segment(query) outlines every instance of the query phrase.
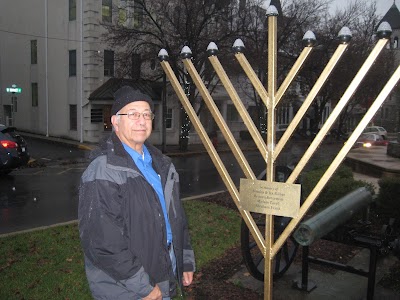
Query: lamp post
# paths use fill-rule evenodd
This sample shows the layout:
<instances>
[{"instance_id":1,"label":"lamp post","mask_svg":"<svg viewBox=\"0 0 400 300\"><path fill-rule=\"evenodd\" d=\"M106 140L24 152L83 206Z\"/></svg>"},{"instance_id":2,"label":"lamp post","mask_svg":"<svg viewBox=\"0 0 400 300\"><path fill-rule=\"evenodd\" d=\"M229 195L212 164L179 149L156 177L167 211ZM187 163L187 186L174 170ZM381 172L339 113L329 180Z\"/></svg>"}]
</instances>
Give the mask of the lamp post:
<instances>
[{"instance_id":1,"label":"lamp post","mask_svg":"<svg viewBox=\"0 0 400 300\"><path fill-rule=\"evenodd\" d=\"M166 151L166 115L167 111L166 94L166 75L164 71L163 77L163 81L162 102L162 152L165 153ZM167 52L165 49L161 49L158 54L158 57L160 61L168 60L169 57Z\"/></svg>"},{"instance_id":2,"label":"lamp post","mask_svg":"<svg viewBox=\"0 0 400 300\"><path fill-rule=\"evenodd\" d=\"M167 112L166 93L166 75L164 72L163 77L163 82L162 101L162 152L165 153L166 151L166 127L167 123L166 116Z\"/></svg>"}]
</instances>

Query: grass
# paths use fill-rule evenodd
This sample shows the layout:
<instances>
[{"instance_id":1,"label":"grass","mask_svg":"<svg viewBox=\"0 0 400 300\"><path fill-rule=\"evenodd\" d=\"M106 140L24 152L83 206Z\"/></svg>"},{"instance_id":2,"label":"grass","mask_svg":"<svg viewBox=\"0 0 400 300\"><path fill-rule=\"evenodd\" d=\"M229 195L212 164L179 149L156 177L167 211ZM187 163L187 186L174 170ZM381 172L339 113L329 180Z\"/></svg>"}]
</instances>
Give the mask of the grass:
<instances>
[{"instance_id":1,"label":"grass","mask_svg":"<svg viewBox=\"0 0 400 300\"><path fill-rule=\"evenodd\" d=\"M85 276L84 268L83 255L80 245L77 223L47 229L0 238L0 299L80 299L92 299ZM198 201L188 201L184 203L189 223L193 247L196 257L197 269L199 270L212 260L219 257L229 248L239 243L240 225L240 216L236 212L217 205Z\"/></svg>"}]
</instances>

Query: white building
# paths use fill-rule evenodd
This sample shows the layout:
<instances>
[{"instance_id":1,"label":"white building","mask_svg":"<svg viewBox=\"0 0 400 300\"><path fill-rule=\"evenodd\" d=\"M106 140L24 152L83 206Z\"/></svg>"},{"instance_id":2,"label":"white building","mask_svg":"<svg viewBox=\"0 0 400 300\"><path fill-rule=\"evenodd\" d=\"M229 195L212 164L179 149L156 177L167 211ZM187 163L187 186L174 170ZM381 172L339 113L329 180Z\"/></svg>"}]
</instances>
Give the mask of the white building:
<instances>
[{"instance_id":1,"label":"white building","mask_svg":"<svg viewBox=\"0 0 400 300\"><path fill-rule=\"evenodd\" d=\"M106 31L101 24L113 21L113 0L96 1L92 0L28 0L22 6L20 1L3 0L0 22L0 123L16 126L19 130L48 136L60 137L78 141L97 142L111 131L110 111L113 101L112 96L114 91L123 84L130 84L142 89L153 97L155 104L155 112L156 116L152 138L152 143L161 144L162 138L162 112L161 97L162 85L126 79L114 78L114 51L101 41L101 35ZM180 127L179 117L181 108L174 93L171 89L167 94L166 141L170 144L178 144ZM224 116L230 113L226 95L218 98L217 102ZM232 123L238 137L243 124L241 120L233 118ZM202 114L207 130L213 130L215 123L208 120L206 115ZM22 93L10 93L7 88L20 88ZM200 141L193 132L191 143ZM136 69L132 58L132 70Z\"/></svg>"},{"instance_id":2,"label":"white building","mask_svg":"<svg viewBox=\"0 0 400 300\"><path fill-rule=\"evenodd\" d=\"M23 6L20 1L4 0L0 20L0 123L16 126L19 130L29 132L81 141L96 142L111 131L110 114L113 91L123 84L130 84L142 89L154 98L156 116L161 114L161 88L144 82L137 82L130 79L114 79L114 49L110 49L100 40L104 29L100 23L112 21L112 0L97 1L93 0L36 0L24 1ZM172 118L178 115L179 109L177 105L168 105L167 110L167 141L178 142L178 121ZM154 125L153 142L160 142L161 118L157 118ZM21 93L9 93L7 88L21 88Z\"/></svg>"}]
</instances>

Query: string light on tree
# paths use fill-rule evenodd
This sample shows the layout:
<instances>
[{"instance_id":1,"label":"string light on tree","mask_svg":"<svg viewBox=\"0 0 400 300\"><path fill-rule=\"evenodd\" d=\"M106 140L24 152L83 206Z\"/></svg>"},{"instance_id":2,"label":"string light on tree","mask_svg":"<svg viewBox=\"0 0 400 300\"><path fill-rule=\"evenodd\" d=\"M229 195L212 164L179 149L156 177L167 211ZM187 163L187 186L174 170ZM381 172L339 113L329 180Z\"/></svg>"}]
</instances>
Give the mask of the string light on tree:
<instances>
[{"instance_id":1,"label":"string light on tree","mask_svg":"<svg viewBox=\"0 0 400 300\"><path fill-rule=\"evenodd\" d=\"M181 139L188 139L189 137L190 130L191 126L191 123L189 117L187 113L184 109L185 108L181 107L183 115L183 123L182 121L180 136L181 134ZM188 80L190 77L187 71L185 70L183 87L185 94L189 100L191 95L190 91L191 87L191 82ZM188 46L184 46L181 52L181 57L184 58L192 58L192 53L189 47Z\"/></svg>"}]
</instances>

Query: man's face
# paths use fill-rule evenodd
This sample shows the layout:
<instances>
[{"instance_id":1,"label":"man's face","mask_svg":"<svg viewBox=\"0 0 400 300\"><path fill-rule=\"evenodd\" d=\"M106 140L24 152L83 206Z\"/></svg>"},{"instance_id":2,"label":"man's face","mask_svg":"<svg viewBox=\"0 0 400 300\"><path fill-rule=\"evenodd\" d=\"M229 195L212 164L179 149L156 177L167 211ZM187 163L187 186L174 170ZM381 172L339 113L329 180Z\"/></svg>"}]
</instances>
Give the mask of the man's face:
<instances>
[{"instance_id":1,"label":"man's face","mask_svg":"<svg viewBox=\"0 0 400 300\"><path fill-rule=\"evenodd\" d=\"M136 112L141 113L139 119L135 120L129 119L127 115L123 115L119 116L113 115L111 121L114 127L116 134L122 142L126 144L137 151L137 152L141 153L143 144L150 135L152 130L152 119L148 120L144 119L142 113L151 113L150 105L145 101L137 101L128 104L121 109L117 114L126 114L130 112Z\"/></svg>"}]
</instances>

